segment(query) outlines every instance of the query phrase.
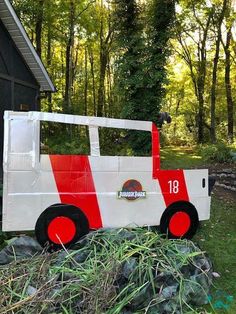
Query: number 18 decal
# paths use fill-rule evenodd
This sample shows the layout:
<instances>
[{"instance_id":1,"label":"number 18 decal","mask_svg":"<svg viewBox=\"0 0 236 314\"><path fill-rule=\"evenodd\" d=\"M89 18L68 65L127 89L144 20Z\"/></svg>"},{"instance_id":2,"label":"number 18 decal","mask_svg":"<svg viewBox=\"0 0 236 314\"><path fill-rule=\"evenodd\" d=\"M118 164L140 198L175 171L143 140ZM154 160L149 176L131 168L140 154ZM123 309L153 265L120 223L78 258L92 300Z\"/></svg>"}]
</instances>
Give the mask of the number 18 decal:
<instances>
[{"instance_id":1,"label":"number 18 decal","mask_svg":"<svg viewBox=\"0 0 236 314\"><path fill-rule=\"evenodd\" d=\"M171 180L169 182L168 180L169 187L169 191L171 195L173 193L176 194L179 192L179 181L177 180Z\"/></svg>"}]
</instances>

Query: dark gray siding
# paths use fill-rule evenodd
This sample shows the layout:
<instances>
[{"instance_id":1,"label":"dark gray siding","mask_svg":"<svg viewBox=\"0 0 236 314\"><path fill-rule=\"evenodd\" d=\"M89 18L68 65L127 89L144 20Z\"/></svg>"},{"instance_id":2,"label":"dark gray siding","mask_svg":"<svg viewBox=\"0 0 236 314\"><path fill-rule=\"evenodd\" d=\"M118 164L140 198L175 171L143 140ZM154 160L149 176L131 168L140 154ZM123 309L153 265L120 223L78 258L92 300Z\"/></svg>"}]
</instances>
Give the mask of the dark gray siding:
<instances>
[{"instance_id":1,"label":"dark gray siding","mask_svg":"<svg viewBox=\"0 0 236 314\"><path fill-rule=\"evenodd\" d=\"M0 180L2 173L2 160L3 138L3 116L4 110L21 110L23 104L25 106L30 110L38 110L37 97L39 93L39 87L37 82L35 78L22 57L8 33L0 19Z\"/></svg>"}]
</instances>

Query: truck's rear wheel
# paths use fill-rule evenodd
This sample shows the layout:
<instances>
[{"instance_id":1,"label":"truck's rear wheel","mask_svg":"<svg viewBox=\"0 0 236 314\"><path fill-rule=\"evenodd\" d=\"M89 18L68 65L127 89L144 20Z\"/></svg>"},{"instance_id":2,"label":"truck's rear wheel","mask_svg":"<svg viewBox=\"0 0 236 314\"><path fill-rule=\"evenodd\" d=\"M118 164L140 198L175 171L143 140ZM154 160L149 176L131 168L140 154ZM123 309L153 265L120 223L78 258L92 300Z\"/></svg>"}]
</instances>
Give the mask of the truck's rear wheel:
<instances>
[{"instance_id":1,"label":"truck's rear wheel","mask_svg":"<svg viewBox=\"0 0 236 314\"><path fill-rule=\"evenodd\" d=\"M161 217L160 226L160 231L164 234L168 234L168 238L184 238L191 239L197 231L199 223L198 214L195 207L191 203L180 201L170 205L165 211Z\"/></svg>"},{"instance_id":2,"label":"truck's rear wheel","mask_svg":"<svg viewBox=\"0 0 236 314\"><path fill-rule=\"evenodd\" d=\"M35 234L38 241L43 247L48 246L49 250L57 250L62 248L63 246L68 247L76 242L83 236L89 232L89 226L88 221L84 213L78 208L72 205L60 204L56 204L46 209L39 217L36 223L35 228Z\"/></svg>"}]
</instances>

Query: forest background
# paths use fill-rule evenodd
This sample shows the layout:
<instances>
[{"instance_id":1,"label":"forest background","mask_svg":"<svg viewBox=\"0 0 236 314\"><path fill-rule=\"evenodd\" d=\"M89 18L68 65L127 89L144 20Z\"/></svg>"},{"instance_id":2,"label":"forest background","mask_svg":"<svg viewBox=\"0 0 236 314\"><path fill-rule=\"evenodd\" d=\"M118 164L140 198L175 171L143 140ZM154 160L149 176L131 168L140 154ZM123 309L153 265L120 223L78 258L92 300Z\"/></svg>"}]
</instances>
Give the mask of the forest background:
<instances>
[{"instance_id":1,"label":"forest background","mask_svg":"<svg viewBox=\"0 0 236 314\"><path fill-rule=\"evenodd\" d=\"M160 112L167 111L172 117L172 124L162 127L162 144L187 145L224 142L233 143L234 139L236 84L236 1L232 0L82 0L12 0L13 4L30 38L43 61L57 89L55 95L47 94L41 101L41 107L43 111L144 120L152 120L160 125ZM89 147L86 128L81 127L44 124L42 134L44 147L50 147L50 152L69 153L88 153ZM151 142L149 135L133 131L128 132L116 130L101 130L100 135L103 154L149 154Z\"/></svg>"}]
</instances>

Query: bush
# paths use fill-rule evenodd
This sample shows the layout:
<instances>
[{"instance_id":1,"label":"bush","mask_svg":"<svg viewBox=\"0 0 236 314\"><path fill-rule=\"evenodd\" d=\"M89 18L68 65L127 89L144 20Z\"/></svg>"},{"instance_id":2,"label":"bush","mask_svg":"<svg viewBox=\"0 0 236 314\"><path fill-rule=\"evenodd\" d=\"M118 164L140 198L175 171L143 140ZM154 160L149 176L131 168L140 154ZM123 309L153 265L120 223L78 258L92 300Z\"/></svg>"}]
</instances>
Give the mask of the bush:
<instances>
[{"instance_id":1,"label":"bush","mask_svg":"<svg viewBox=\"0 0 236 314\"><path fill-rule=\"evenodd\" d=\"M230 153L230 147L229 147L223 143L221 143L214 145L210 145L203 147L200 149L200 153L205 161L212 162L216 162L221 163L228 162L232 161L232 157Z\"/></svg>"}]
</instances>

